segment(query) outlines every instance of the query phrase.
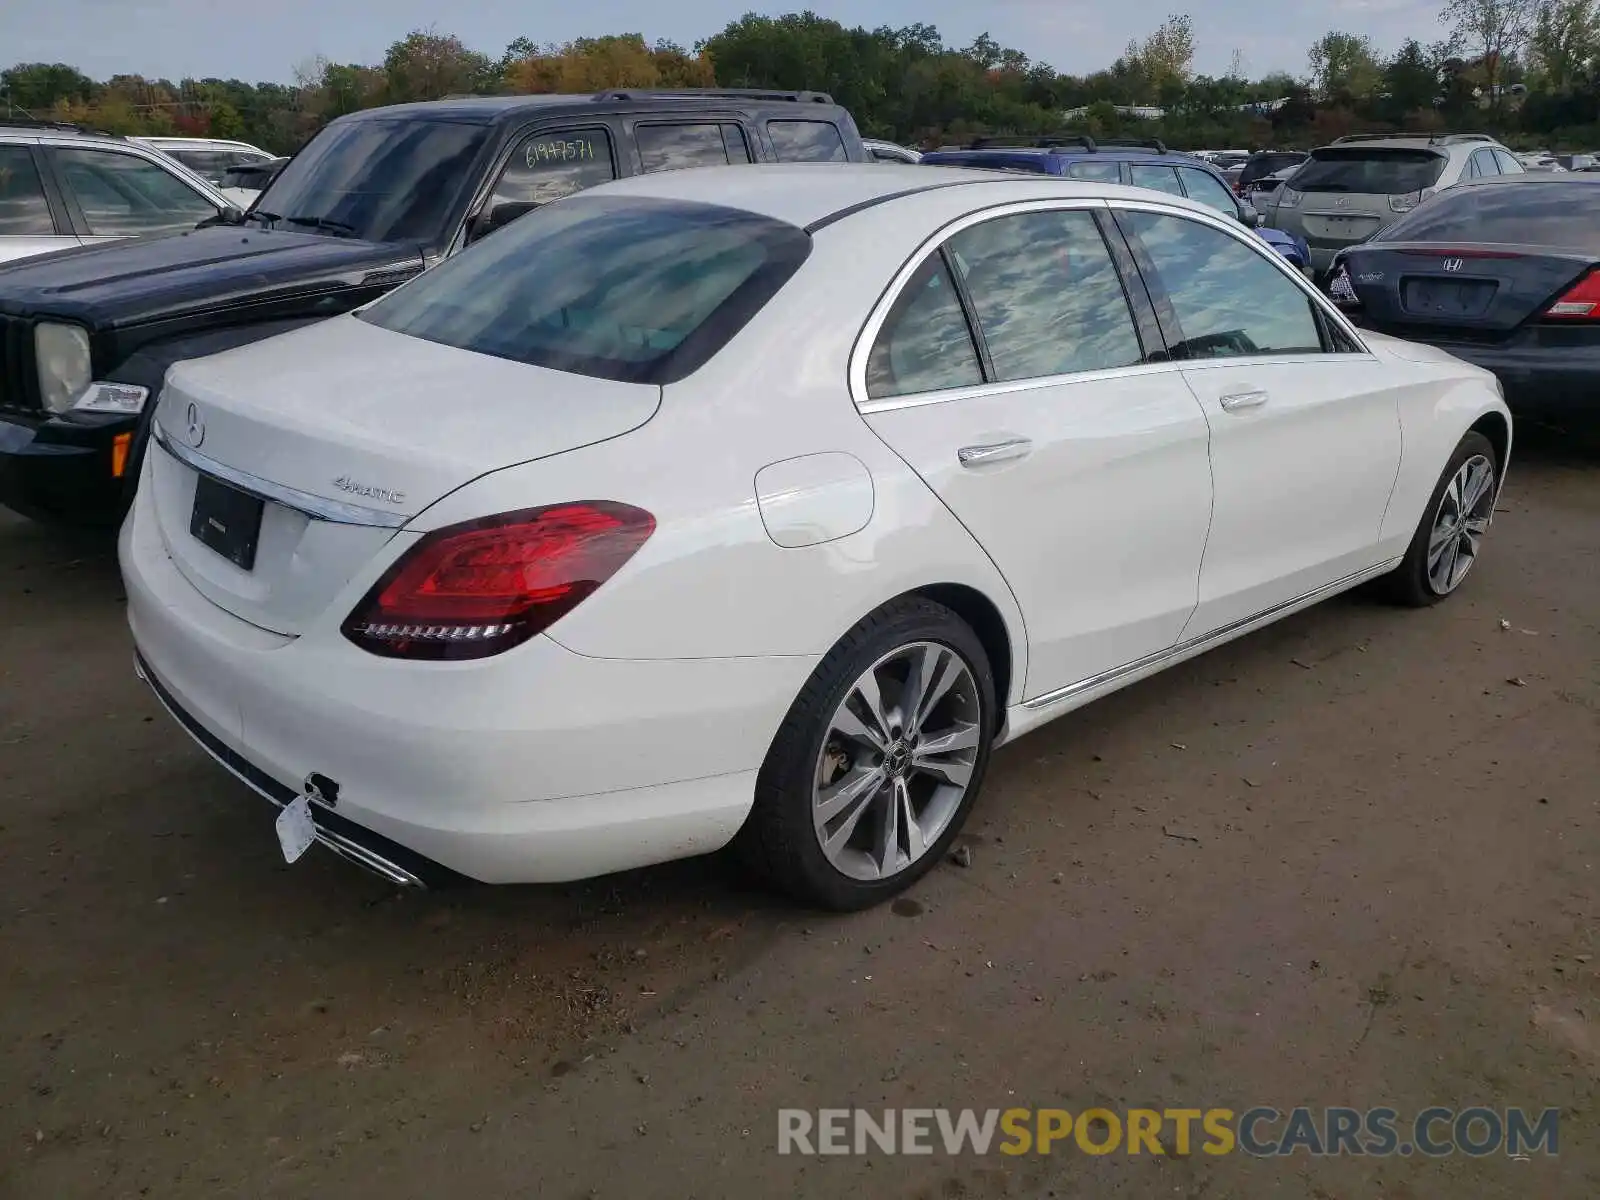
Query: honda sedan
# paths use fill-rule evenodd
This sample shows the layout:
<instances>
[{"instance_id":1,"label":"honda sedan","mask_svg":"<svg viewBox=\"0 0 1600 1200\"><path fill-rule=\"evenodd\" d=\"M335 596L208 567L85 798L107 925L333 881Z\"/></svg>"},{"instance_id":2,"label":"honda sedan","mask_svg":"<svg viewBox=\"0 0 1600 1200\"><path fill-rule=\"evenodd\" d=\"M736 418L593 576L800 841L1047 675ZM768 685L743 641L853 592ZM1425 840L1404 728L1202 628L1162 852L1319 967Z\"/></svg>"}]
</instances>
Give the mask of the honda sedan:
<instances>
[{"instance_id":1,"label":"honda sedan","mask_svg":"<svg viewBox=\"0 0 1600 1200\"><path fill-rule=\"evenodd\" d=\"M730 844L767 879L806 903L851 910L893 895L940 861L978 797L993 749L1081 705L1367 580L1416 607L1455 593L1478 559L1510 450L1511 421L1492 375L1435 350L1361 331L1239 222L1176 196L1062 179L893 166L773 165L646 175L552 202L358 312L171 370L120 549L139 670L180 724L228 770L281 807L276 832L290 860L319 843L401 883L563 881L711 851Z\"/></svg>"}]
</instances>

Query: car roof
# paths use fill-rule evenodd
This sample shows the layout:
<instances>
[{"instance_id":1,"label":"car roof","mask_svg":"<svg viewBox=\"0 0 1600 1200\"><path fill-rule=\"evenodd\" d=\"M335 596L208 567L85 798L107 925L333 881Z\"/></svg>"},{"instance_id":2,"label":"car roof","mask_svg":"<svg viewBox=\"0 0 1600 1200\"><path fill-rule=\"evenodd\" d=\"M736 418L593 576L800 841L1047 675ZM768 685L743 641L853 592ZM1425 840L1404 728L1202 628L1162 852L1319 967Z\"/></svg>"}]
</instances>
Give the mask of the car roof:
<instances>
[{"instance_id":1,"label":"car roof","mask_svg":"<svg viewBox=\"0 0 1600 1200\"><path fill-rule=\"evenodd\" d=\"M1008 188L1015 199L1066 198L1152 201L1150 190L1039 175L1010 174L983 169L878 163L778 163L711 167L637 175L598 186L581 195L624 195L688 201L739 208L805 228L833 221L854 211L905 196L956 186L984 187L998 193L993 203L1003 202ZM1215 211L1185 198L1161 193L1160 202L1208 214Z\"/></svg>"},{"instance_id":2,"label":"car roof","mask_svg":"<svg viewBox=\"0 0 1600 1200\"><path fill-rule=\"evenodd\" d=\"M1176 150L1161 152L1153 149L1102 144L1094 150L1064 146L1040 147L1027 146L1005 147L968 147L944 148L924 153L925 160L958 162L971 160L982 161L999 161L1007 158L1034 160L1044 158L1071 161L1085 160L1128 161L1167 163L1178 161L1205 166L1212 165L1197 156Z\"/></svg>"},{"instance_id":3,"label":"car roof","mask_svg":"<svg viewBox=\"0 0 1600 1200\"><path fill-rule=\"evenodd\" d=\"M438 100L407 103L360 110L338 118L342 122L404 118L442 120L489 125L531 114L551 112L566 108L599 113L618 109L633 110L644 109L668 111L698 107L772 107L805 111L809 106L826 111L839 110L827 93L802 91L790 92L749 89L682 89L678 90L610 89L593 93L532 94L501 96L459 95Z\"/></svg>"}]
</instances>

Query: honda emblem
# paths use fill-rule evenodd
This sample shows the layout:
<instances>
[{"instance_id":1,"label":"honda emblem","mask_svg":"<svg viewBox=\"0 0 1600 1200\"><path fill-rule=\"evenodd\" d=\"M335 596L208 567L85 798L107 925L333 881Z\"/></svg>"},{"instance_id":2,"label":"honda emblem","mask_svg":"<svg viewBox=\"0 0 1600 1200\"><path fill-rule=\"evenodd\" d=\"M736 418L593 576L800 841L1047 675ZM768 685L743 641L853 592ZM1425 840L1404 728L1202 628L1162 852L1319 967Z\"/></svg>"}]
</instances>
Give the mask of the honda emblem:
<instances>
[{"instance_id":1,"label":"honda emblem","mask_svg":"<svg viewBox=\"0 0 1600 1200\"><path fill-rule=\"evenodd\" d=\"M1461 271L1465 264L1463 259L1458 257L1454 257L1445 259L1442 264L1443 270L1452 273Z\"/></svg>"}]
</instances>

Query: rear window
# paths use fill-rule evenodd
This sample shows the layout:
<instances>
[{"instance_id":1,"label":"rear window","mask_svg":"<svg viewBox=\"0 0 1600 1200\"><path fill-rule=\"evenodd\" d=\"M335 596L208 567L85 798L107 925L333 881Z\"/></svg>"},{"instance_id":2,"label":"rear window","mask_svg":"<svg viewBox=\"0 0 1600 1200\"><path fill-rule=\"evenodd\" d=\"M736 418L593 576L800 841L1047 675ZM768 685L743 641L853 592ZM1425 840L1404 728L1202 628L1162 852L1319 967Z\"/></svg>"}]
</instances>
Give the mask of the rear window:
<instances>
[{"instance_id":1,"label":"rear window","mask_svg":"<svg viewBox=\"0 0 1600 1200\"><path fill-rule=\"evenodd\" d=\"M1569 249L1600 255L1600 184L1581 180L1529 181L1524 177L1515 182L1446 189L1372 238L1373 242L1429 242L1502 243Z\"/></svg>"},{"instance_id":2,"label":"rear window","mask_svg":"<svg viewBox=\"0 0 1600 1200\"><path fill-rule=\"evenodd\" d=\"M767 127L778 161L824 161L845 162L848 158L843 138L836 126L828 122L797 120L774 120L768 122Z\"/></svg>"},{"instance_id":3,"label":"rear window","mask_svg":"<svg viewBox=\"0 0 1600 1200\"><path fill-rule=\"evenodd\" d=\"M1316 151L1311 158L1293 177L1291 185L1296 191L1397 195L1417 192L1434 185L1442 173L1447 159L1430 151L1418 149L1336 148Z\"/></svg>"},{"instance_id":4,"label":"rear window","mask_svg":"<svg viewBox=\"0 0 1600 1200\"><path fill-rule=\"evenodd\" d=\"M365 309L360 318L388 330L483 354L574 373L628 382L665 384L685 377L722 348L797 270L810 252L811 239L801 228L742 210L683 202L580 195L539 208Z\"/></svg>"}]
</instances>

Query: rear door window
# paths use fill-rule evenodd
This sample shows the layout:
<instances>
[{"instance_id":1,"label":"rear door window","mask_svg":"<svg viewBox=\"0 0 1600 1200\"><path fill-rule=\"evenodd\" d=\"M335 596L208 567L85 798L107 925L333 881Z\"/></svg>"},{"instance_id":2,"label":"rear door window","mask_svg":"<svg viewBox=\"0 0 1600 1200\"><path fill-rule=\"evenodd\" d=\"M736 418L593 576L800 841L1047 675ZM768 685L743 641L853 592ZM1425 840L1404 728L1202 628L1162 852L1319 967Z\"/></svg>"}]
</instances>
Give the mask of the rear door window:
<instances>
[{"instance_id":1,"label":"rear door window","mask_svg":"<svg viewBox=\"0 0 1600 1200\"><path fill-rule=\"evenodd\" d=\"M1174 358L1189 359L1323 353L1320 329L1310 299L1261 253L1230 235L1196 221L1176 216L1122 210L1116 214L1118 223L1141 242L1155 270L1154 286L1166 292L1181 330L1181 341L1170 349Z\"/></svg>"},{"instance_id":2,"label":"rear door window","mask_svg":"<svg viewBox=\"0 0 1600 1200\"><path fill-rule=\"evenodd\" d=\"M40 176L31 151L27 145L0 145L0 236L55 236L57 231L47 201Z\"/></svg>"},{"instance_id":3,"label":"rear door window","mask_svg":"<svg viewBox=\"0 0 1600 1200\"><path fill-rule=\"evenodd\" d=\"M866 387L869 398L883 398L970 386L983 382L982 370L969 322L949 272L944 254L939 253L926 260L899 294L870 352L866 372Z\"/></svg>"},{"instance_id":4,"label":"rear door window","mask_svg":"<svg viewBox=\"0 0 1600 1200\"><path fill-rule=\"evenodd\" d=\"M683 378L720 350L789 279L810 253L811 239L801 228L754 213L710 204L595 195L533 210L469 253L453 256L364 310L359 318L395 332L479 353L573 373L628 382L664 384Z\"/></svg>"},{"instance_id":5,"label":"rear door window","mask_svg":"<svg viewBox=\"0 0 1600 1200\"><path fill-rule=\"evenodd\" d=\"M1164 165L1134 163L1130 165L1131 181L1133 186L1157 190L1179 196L1185 195L1174 168Z\"/></svg>"},{"instance_id":6,"label":"rear door window","mask_svg":"<svg viewBox=\"0 0 1600 1200\"><path fill-rule=\"evenodd\" d=\"M801 120L772 120L766 126L778 161L849 161L842 136L836 126L829 122Z\"/></svg>"},{"instance_id":7,"label":"rear door window","mask_svg":"<svg viewBox=\"0 0 1600 1200\"><path fill-rule=\"evenodd\" d=\"M736 124L706 122L691 124L642 124L635 127L635 137L643 170L648 172L753 162L743 130Z\"/></svg>"},{"instance_id":8,"label":"rear door window","mask_svg":"<svg viewBox=\"0 0 1600 1200\"><path fill-rule=\"evenodd\" d=\"M1293 178L1294 191L1380 195L1400 195L1418 192L1435 185L1441 176L1447 161L1443 156L1424 149L1336 148L1318 150Z\"/></svg>"},{"instance_id":9,"label":"rear door window","mask_svg":"<svg viewBox=\"0 0 1600 1200\"><path fill-rule=\"evenodd\" d=\"M106 150L51 147L63 183L80 210L90 236L134 236L191 230L200 220L216 216L219 209L175 174L135 154Z\"/></svg>"},{"instance_id":10,"label":"rear door window","mask_svg":"<svg viewBox=\"0 0 1600 1200\"><path fill-rule=\"evenodd\" d=\"M1121 182L1121 165L1114 162L1080 160L1069 164L1067 171L1069 177L1080 180L1117 184Z\"/></svg>"},{"instance_id":11,"label":"rear door window","mask_svg":"<svg viewBox=\"0 0 1600 1200\"><path fill-rule=\"evenodd\" d=\"M1470 161L1469 177L1487 177L1499 175L1501 171L1496 162L1493 152L1489 150L1481 150L1474 153Z\"/></svg>"},{"instance_id":12,"label":"rear door window","mask_svg":"<svg viewBox=\"0 0 1600 1200\"><path fill-rule=\"evenodd\" d=\"M1011 381L1128 366L1142 361L1143 353L1119 275L1092 214L1077 210L1025 213L987 221L951 236L949 247L971 299L998 381Z\"/></svg>"},{"instance_id":13,"label":"rear door window","mask_svg":"<svg viewBox=\"0 0 1600 1200\"><path fill-rule=\"evenodd\" d=\"M1526 174L1526 168L1510 153L1502 150L1494 150L1494 157L1500 168L1500 174Z\"/></svg>"},{"instance_id":14,"label":"rear door window","mask_svg":"<svg viewBox=\"0 0 1600 1200\"><path fill-rule=\"evenodd\" d=\"M500 204L541 205L613 179L616 173L609 133L602 127L542 131L532 134L515 147L487 205L488 212Z\"/></svg>"}]
</instances>

